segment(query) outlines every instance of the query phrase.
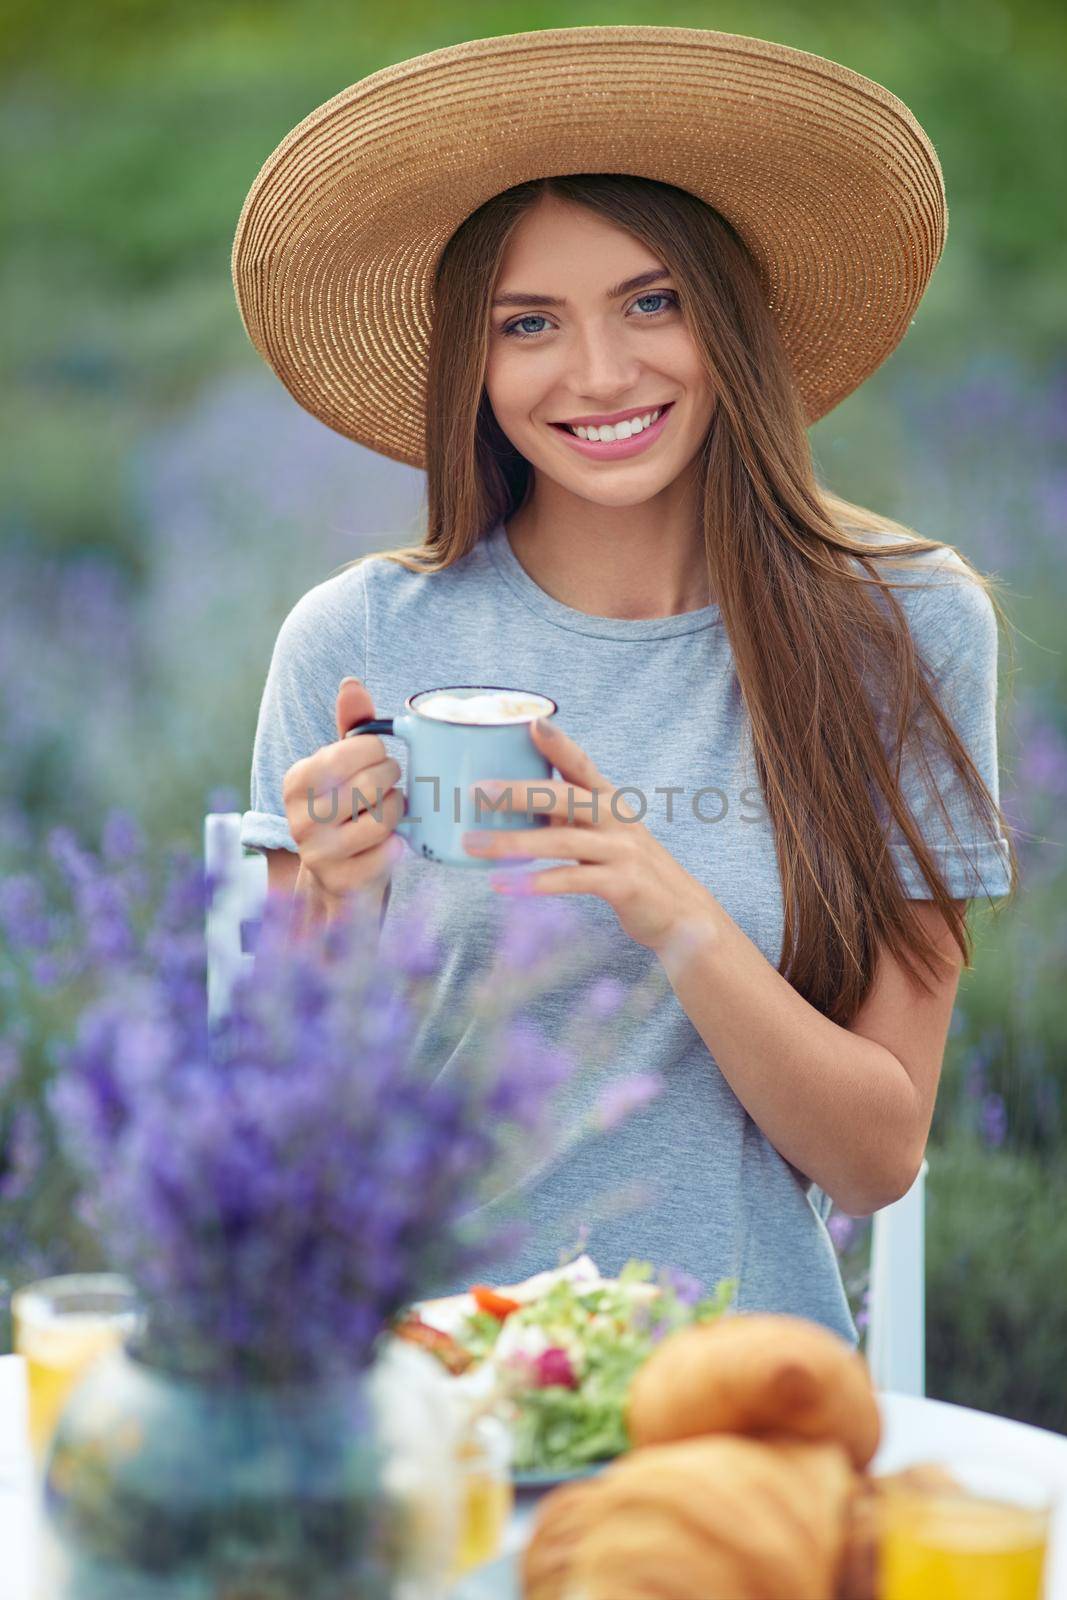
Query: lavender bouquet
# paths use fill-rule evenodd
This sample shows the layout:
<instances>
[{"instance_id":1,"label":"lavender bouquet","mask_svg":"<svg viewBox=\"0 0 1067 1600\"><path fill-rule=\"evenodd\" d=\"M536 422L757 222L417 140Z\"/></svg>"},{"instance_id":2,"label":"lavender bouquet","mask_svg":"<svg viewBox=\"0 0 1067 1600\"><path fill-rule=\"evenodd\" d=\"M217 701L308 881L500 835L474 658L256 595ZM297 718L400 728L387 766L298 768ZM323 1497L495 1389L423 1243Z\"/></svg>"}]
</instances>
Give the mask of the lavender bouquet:
<instances>
[{"instance_id":1,"label":"lavender bouquet","mask_svg":"<svg viewBox=\"0 0 1067 1600\"><path fill-rule=\"evenodd\" d=\"M558 906L512 907L492 973L476 982L451 1025L428 1025L430 993L441 956L415 914L380 933L376 911L357 895L342 919L295 942L289 935L289 896L267 896L253 970L238 980L226 1019L208 1027L203 916L216 885L195 859L172 855L158 908L148 918L150 868L129 856L121 886L80 853L76 866L85 932L80 976L91 975L96 993L81 1011L74 1040L60 1051L51 1103L65 1146L87 1178L81 1213L105 1241L109 1262L136 1282L146 1303L150 1341L158 1359L174 1370L285 1379L365 1365L391 1315L433 1283L483 1272L516 1242L518 1224L487 1234L464 1222L484 1189L504 1185L551 1134L554 1092L578 1070L576 1055L545 1041L521 1017L521 1006L553 976L551 955L565 951L570 972L575 961L571 914ZM594 1068L616 1028L640 1012L651 996L618 994L605 982L572 1021L583 1070ZM616 1080L603 1100L602 1127L657 1091L643 1076L627 1097ZM482 1025L447 1085L435 1081L442 1055L462 1048L476 1016Z\"/></svg>"},{"instance_id":2,"label":"lavender bouquet","mask_svg":"<svg viewBox=\"0 0 1067 1600\"><path fill-rule=\"evenodd\" d=\"M520 1015L527 998L577 959L571 913L557 904L510 907L491 971L472 981L466 1004L442 1021L430 1003L441 954L414 913L381 929L377 909L356 895L339 921L292 939L289 896L268 895L251 970L238 979L224 1020L208 1023L204 913L218 885L194 858L171 852L159 885L147 852L131 831L120 863L101 864L66 835L52 840L75 904L64 930L65 979L81 996L72 1038L55 1049L56 1078L48 1099L61 1142L84 1179L80 1214L101 1240L106 1260L136 1283L145 1307L144 1333L110 1370L102 1362L60 1420L48 1478L50 1524L85 1596L216 1595L219 1580L259 1584L255 1594L385 1594L403 1559L404 1533L376 1510L373 1426L360 1386L393 1315L433 1284L481 1276L521 1237L521 1223L486 1229L476 1217L480 1195L509 1184L552 1137L555 1092L610 1053L615 1030L656 1002L655 986L626 993L604 979L572 1020L574 1047L546 1042ZM644 1075L624 1096L616 1078L593 1114L605 1132L657 1090ZM464 1069L439 1080L440 1061L458 1054ZM598 960L586 936L577 960Z\"/></svg>"}]
</instances>

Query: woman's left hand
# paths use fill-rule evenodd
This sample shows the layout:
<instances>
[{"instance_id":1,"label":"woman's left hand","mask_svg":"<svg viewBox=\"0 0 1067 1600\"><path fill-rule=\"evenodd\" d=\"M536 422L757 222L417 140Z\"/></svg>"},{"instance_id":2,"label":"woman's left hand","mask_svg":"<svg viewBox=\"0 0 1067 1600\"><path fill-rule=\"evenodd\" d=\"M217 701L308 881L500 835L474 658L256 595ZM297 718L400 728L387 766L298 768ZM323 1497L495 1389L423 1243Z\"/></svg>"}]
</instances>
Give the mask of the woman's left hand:
<instances>
[{"instance_id":1,"label":"woman's left hand","mask_svg":"<svg viewBox=\"0 0 1067 1600\"><path fill-rule=\"evenodd\" d=\"M561 780L481 780L469 789L472 799L479 789L488 797L508 796L507 809L549 815L552 838L543 826L523 830L464 833L463 846L480 858L571 858L575 864L544 869L526 875L490 880L495 890L524 894L595 894L607 902L615 912L624 931L637 942L660 955L675 942L682 927L708 920L718 905L709 891L682 868L668 850L636 819L636 812L622 799L612 802L617 786L601 774L589 755L560 729L549 724L546 732L534 721L530 737L561 774Z\"/></svg>"}]
</instances>

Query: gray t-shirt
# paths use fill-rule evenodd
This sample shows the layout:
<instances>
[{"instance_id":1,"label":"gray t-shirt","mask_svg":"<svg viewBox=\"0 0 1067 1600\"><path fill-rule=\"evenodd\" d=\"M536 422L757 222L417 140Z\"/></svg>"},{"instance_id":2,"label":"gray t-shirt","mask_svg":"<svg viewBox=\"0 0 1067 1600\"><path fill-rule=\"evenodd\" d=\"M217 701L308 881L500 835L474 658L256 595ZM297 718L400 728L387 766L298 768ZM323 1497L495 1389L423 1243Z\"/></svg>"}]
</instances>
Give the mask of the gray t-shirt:
<instances>
[{"instance_id":1,"label":"gray t-shirt","mask_svg":"<svg viewBox=\"0 0 1067 1600\"><path fill-rule=\"evenodd\" d=\"M653 620L590 616L551 597L524 571L499 524L466 556L442 573L418 574L376 557L316 585L295 604L278 633L260 708L242 839L246 846L295 849L281 799L284 773L294 762L336 739L335 704L339 680L351 673L366 683L378 715L397 714L413 691L452 684L506 684L543 693L558 701L558 722L637 809L645 802L644 824L713 895L775 967L780 959L784 912L772 830L763 807L731 650L717 605ZM525 1245L493 1273L497 1282L515 1281L557 1263L587 1223L585 1247L604 1273L616 1273L630 1256L681 1268L711 1286L723 1276L739 1278L738 1309L788 1311L821 1321L854 1343L856 1334L826 1222L829 1200L799 1177L747 1114L667 983L657 957L624 934L611 908L596 896L559 897L604 957L597 969L561 979L527 1013L547 1038L556 1039L575 1000L603 971L629 985L664 977L653 1009L625 1032L608 1064L562 1091L559 1143L515 1185L489 1203L485 1217L520 1217L532 1226ZM889 571L920 649L938 680L939 698L996 798L996 626L993 608L951 552L935 551L909 568ZM482 870L432 864L408 851L394 870L386 919L416 903L444 953L435 1002L453 1016L472 976L489 965L504 906ZM964 845L952 844L906 762L904 779L956 897L1005 894L1009 885L1007 841L980 841L958 791L944 778L942 789ZM581 1133L588 1109L611 1078L641 1071L664 1074L667 1089L609 1134ZM597 1215L596 1197L637 1183L647 1198L637 1209ZM928 890L900 841L890 835L909 895L928 898ZM385 745L407 777L407 747L386 735ZM441 1074L458 1069L455 1052L441 1062ZM444 1283L426 1288L443 1294L467 1285Z\"/></svg>"}]
</instances>

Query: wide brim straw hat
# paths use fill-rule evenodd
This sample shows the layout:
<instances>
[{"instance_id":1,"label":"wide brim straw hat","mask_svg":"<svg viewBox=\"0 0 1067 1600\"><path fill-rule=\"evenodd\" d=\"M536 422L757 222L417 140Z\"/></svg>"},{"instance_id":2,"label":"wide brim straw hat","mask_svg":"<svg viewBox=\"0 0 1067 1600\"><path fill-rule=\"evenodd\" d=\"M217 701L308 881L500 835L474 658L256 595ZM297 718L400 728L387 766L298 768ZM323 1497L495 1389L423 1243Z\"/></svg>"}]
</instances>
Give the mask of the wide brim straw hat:
<instances>
[{"instance_id":1,"label":"wide brim straw hat","mask_svg":"<svg viewBox=\"0 0 1067 1600\"><path fill-rule=\"evenodd\" d=\"M903 102L879 84L829 59L761 39L709 30L650 26L581 26L466 41L388 66L343 89L306 116L265 160L241 209L232 251L232 275L240 313L249 337L297 402L331 428L381 454L423 466L425 383L436 263L456 227L490 197L527 179L581 172L628 173L671 183L705 200L730 222L755 258L808 422L815 422L859 386L894 350L906 332L944 246L948 214L941 168L931 141Z\"/></svg>"}]
</instances>

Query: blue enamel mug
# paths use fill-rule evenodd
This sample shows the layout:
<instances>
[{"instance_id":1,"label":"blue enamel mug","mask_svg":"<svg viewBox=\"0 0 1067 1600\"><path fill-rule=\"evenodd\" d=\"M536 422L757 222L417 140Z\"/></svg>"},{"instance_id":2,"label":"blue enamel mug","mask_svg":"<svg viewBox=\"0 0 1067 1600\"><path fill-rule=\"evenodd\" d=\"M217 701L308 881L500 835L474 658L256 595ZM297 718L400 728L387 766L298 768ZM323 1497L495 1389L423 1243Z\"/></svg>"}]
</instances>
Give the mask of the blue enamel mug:
<instances>
[{"instance_id":1,"label":"blue enamel mug","mask_svg":"<svg viewBox=\"0 0 1067 1600\"><path fill-rule=\"evenodd\" d=\"M480 780L548 780L554 769L533 742L528 727L538 716L551 717L558 709L556 701L538 692L491 685L460 685L420 691L406 698L404 712L394 717L362 719L344 737L372 733L400 738L407 747L406 813L396 823L396 830L422 858L447 865L483 868L498 866L498 861L469 855L461 843L465 831L518 830L552 825L544 812L504 811L500 800L480 796L472 787ZM442 695L458 701L484 696L499 696L537 703L528 712L499 722L471 722L454 715L427 714L419 707ZM530 796L531 806L548 807L549 796Z\"/></svg>"}]
</instances>

